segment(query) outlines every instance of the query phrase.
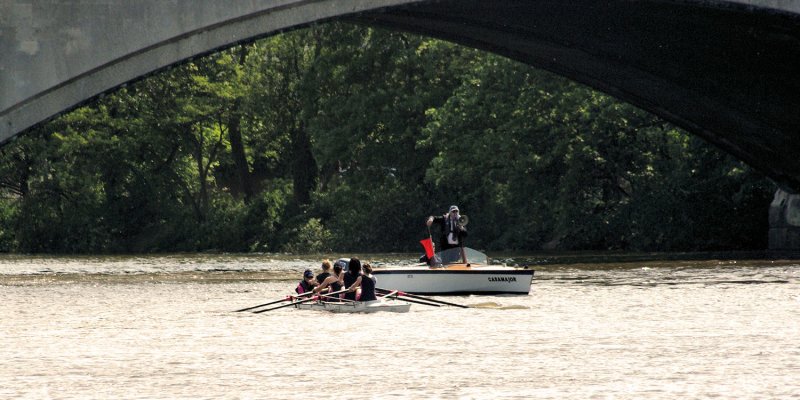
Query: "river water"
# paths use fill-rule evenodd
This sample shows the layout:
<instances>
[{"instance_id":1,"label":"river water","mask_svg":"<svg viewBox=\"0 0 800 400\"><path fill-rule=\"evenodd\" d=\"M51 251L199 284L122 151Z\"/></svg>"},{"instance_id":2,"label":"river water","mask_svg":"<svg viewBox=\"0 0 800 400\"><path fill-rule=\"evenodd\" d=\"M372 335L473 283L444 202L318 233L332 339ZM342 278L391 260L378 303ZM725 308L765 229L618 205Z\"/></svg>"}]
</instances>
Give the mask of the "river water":
<instances>
[{"instance_id":1,"label":"river water","mask_svg":"<svg viewBox=\"0 0 800 400\"><path fill-rule=\"evenodd\" d=\"M319 259L261 255L174 255L141 257L44 257L10 256L0 259L0 399L263 399L267 398L362 399L508 399L551 398L555 399L800 398L800 264L796 261L682 261L555 265L538 266L529 296L459 296L440 299L476 307L468 308L412 306L410 313L338 315L287 308L259 314L231 311L285 297L304 268L316 268ZM374 261L397 262L412 256L373 256Z\"/></svg>"}]
</instances>

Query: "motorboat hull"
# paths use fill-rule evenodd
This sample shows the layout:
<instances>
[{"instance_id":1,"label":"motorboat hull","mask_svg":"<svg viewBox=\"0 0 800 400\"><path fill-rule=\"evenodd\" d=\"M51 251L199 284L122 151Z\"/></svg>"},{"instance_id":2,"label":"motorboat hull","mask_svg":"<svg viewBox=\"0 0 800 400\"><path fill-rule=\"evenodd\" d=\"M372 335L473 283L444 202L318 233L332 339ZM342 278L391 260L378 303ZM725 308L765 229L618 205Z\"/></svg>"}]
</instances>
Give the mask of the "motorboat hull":
<instances>
[{"instance_id":1,"label":"motorboat hull","mask_svg":"<svg viewBox=\"0 0 800 400\"><path fill-rule=\"evenodd\" d=\"M466 264L451 264L443 268L413 267L400 267L376 269L373 274L377 280L377 286L385 289L396 290L417 294L440 295L491 294L529 294L534 273L534 270L494 266L477 266Z\"/></svg>"}]
</instances>

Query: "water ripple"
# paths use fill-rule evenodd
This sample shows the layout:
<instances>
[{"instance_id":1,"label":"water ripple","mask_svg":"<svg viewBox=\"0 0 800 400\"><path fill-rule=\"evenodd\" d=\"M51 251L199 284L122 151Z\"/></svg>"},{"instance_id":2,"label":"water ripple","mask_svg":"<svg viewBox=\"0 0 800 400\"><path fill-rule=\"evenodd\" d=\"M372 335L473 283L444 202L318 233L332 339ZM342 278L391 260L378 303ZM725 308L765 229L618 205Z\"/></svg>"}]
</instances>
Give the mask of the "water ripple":
<instances>
[{"instance_id":1,"label":"water ripple","mask_svg":"<svg viewBox=\"0 0 800 400\"><path fill-rule=\"evenodd\" d=\"M609 266L540 266L530 296L454 296L446 300L476 308L431 307L415 306L406 314L337 315L284 309L262 314L236 313L232 310L282 298L290 290L299 268L316 266L316 258L268 260L264 257L216 256L208 262L184 256L98 260L85 266L70 257L64 265L45 259L23 260L18 268L6 260L0 267L36 273L0 274L0 398L61 399L109 398L142 399L296 398L309 396L316 399L429 398L456 399L553 399L796 398L800 397L800 315L797 268L789 265L714 262Z\"/></svg>"}]
</instances>

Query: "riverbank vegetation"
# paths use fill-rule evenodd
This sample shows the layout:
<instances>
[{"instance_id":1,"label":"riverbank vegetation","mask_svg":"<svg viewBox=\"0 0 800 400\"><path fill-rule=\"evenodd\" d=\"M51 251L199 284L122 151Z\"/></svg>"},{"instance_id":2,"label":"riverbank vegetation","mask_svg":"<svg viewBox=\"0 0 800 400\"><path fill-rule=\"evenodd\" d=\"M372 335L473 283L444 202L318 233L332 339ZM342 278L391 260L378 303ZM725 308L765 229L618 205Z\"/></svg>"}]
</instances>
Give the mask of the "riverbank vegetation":
<instances>
[{"instance_id":1,"label":"riverbank vegetation","mask_svg":"<svg viewBox=\"0 0 800 400\"><path fill-rule=\"evenodd\" d=\"M286 33L194 60L132 83L34 129L0 149L0 250L10 252L90 253L201 251L209 250L235 252L400 251L418 250L418 240L428 235L423 221L457 203L470 218L469 246L489 250L587 250L676 251L765 249L768 205L775 188L765 177L696 137L630 105L576 83L495 55L424 37L337 23Z\"/></svg>"}]
</instances>

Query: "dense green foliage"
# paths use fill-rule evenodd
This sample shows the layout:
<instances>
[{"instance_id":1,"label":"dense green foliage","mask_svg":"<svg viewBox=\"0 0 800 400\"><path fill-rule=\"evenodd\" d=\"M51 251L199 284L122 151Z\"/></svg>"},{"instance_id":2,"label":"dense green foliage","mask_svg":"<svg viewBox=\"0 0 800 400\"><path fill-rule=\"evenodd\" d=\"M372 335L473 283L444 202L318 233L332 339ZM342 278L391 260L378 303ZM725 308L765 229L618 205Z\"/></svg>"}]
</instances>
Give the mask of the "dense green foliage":
<instances>
[{"instance_id":1,"label":"dense green foliage","mask_svg":"<svg viewBox=\"0 0 800 400\"><path fill-rule=\"evenodd\" d=\"M762 176L695 137L629 105L569 81L497 56L432 39L342 24L330 24L277 36L186 63L125 87L29 132L0 150L2 197L0 201L0 250L32 252L259 251L417 251L417 240L427 236L423 220L455 203L470 217L470 246L493 250L584 249L659 250L760 249L766 247L767 207L775 187Z\"/></svg>"}]
</instances>

